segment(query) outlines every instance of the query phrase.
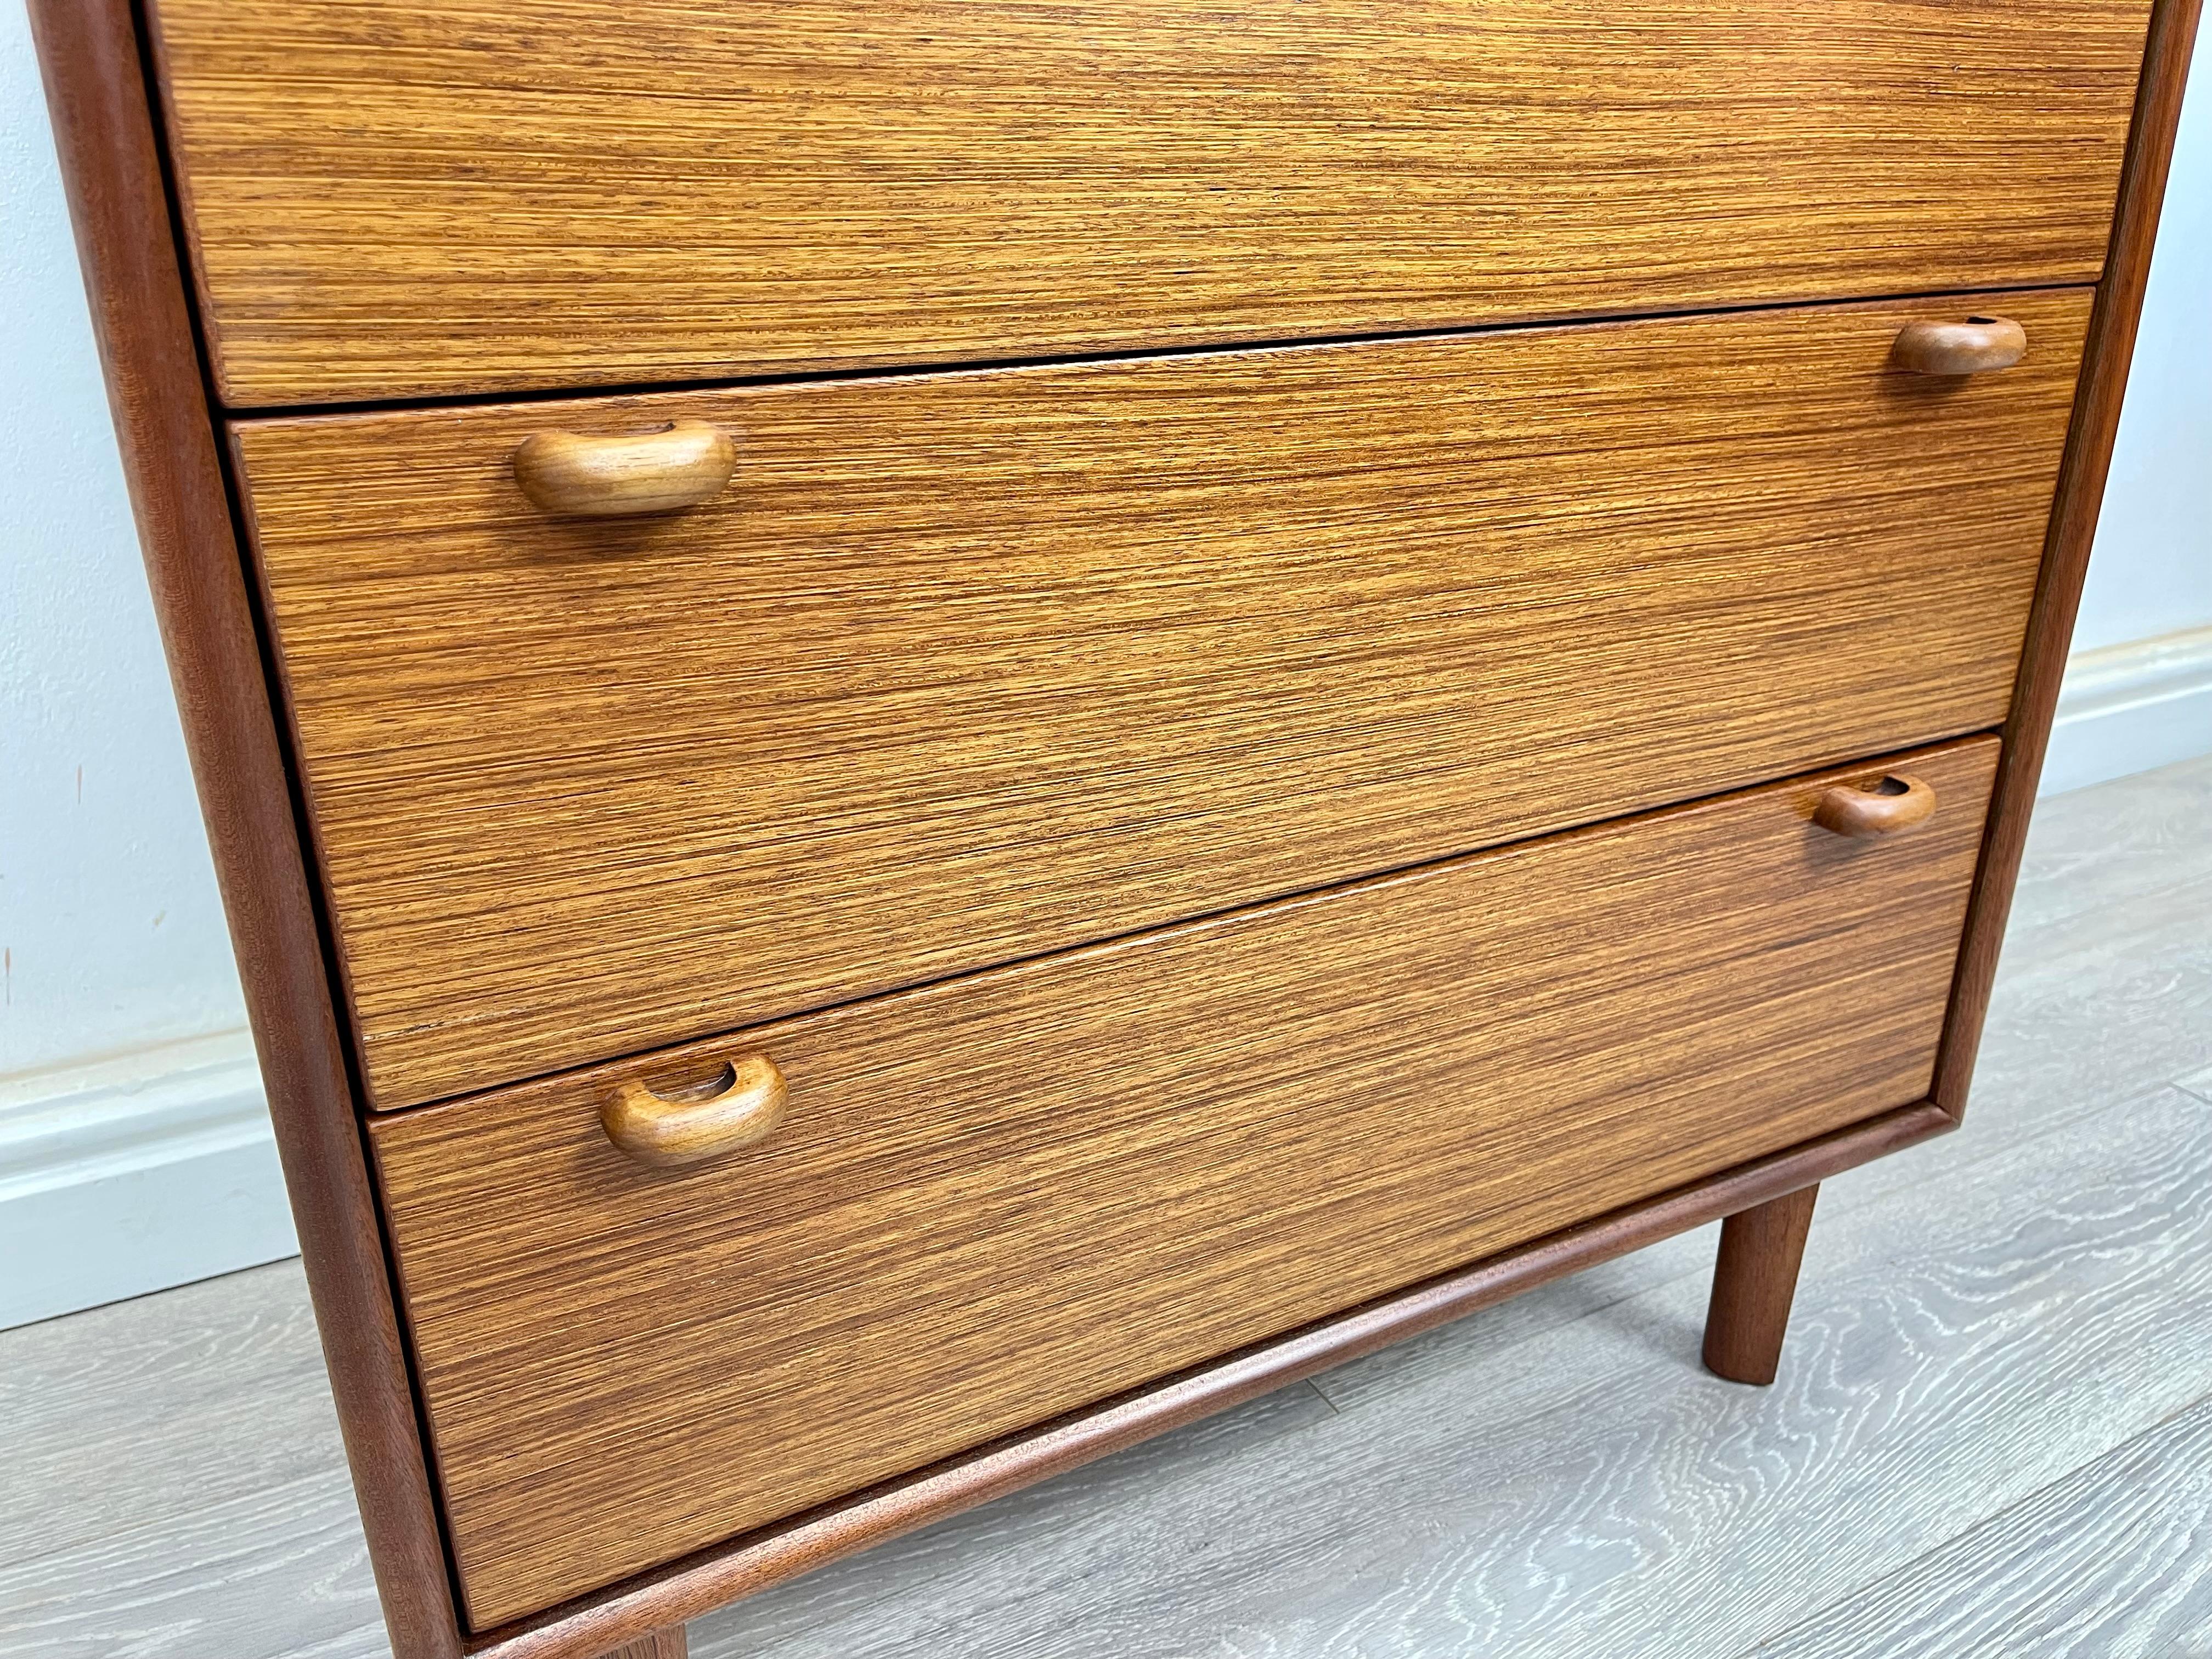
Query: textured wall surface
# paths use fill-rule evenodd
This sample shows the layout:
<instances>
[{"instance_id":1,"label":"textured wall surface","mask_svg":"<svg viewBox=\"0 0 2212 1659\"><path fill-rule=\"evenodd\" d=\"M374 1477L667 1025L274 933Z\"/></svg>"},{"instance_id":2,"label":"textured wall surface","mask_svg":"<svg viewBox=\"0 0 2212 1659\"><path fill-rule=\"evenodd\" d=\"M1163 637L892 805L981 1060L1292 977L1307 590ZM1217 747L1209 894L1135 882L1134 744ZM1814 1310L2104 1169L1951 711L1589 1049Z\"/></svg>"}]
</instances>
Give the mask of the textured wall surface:
<instances>
[{"instance_id":1,"label":"textured wall surface","mask_svg":"<svg viewBox=\"0 0 2212 1659\"><path fill-rule=\"evenodd\" d=\"M23 10L12 5L0 14L0 1075L238 1026L242 1008L122 479Z\"/></svg>"},{"instance_id":2,"label":"textured wall surface","mask_svg":"<svg viewBox=\"0 0 2212 1659\"><path fill-rule=\"evenodd\" d=\"M2077 653L2212 624L2212 27L2200 42L2179 130L2128 394L2074 645Z\"/></svg>"},{"instance_id":3,"label":"textured wall surface","mask_svg":"<svg viewBox=\"0 0 2212 1659\"><path fill-rule=\"evenodd\" d=\"M9 483L0 497L0 1326L20 1323L283 1256L295 1247L228 944L131 519L23 9L0 4L0 473Z\"/></svg>"}]
</instances>

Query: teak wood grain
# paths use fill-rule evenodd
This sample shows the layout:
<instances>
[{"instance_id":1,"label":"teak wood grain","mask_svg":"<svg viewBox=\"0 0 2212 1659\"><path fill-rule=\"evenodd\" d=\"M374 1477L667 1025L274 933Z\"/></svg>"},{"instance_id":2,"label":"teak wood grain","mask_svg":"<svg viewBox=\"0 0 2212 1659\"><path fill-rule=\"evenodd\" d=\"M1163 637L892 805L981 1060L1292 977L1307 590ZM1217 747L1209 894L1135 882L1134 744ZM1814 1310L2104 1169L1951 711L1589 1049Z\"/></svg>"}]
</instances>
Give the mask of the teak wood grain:
<instances>
[{"instance_id":1,"label":"teak wood grain","mask_svg":"<svg viewBox=\"0 0 2212 1659\"><path fill-rule=\"evenodd\" d=\"M681 1625L664 1629L609 1651L604 1659L687 1659L689 1647L686 1632Z\"/></svg>"},{"instance_id":2,"label":"teak wood grain","mask_svg":"<svg viewBox=\"0 0 2212 1659\"><path fill-rule=\"evenodd\" d=\"M32 0L32 15L131 489L228 908L391 1633L398 1659L454 1659L465 1642L456 1625L443 1542L425 1490L426 1473L393 1329L382 1247L360 1164L314 906L301 868L301 826L292 819L283 754L255 654L254 618L239 583L222 481L205 441L205 404L179 285L142 67L159 65L160 43L137 40L127 0ZM1790 1191L1954 1123L1969 1076L2118 412L2197 12L2197 0L2160 0L2152 8L2142 81L2024 666L2008 720L1998 791L1933 1091L1937 1105L1912 1105L1547 1236L1025 1433L706 1549L661 1569L595 1588L575 1600L467 1644L501 1659L586 1659L720 1602L1477 1307L1546 1279ZM405 131L397 156L391 143L404 120L378 126L353 120L346 92L324 85L307 93L338 118L322 125L274 134L275 155L304 141L325 155L348 152L363 135L401 170L423 159L420 175L387 192L392 213L363 225L323 211L325 203L357 205L390 180L360 167L302 183L279 167L249 163L246 190L293 205L289 216L250 204L232 212L226 233L258 244L245 259L284 262L287 239L317 250L276 280L288 289L264 314L290 308L297 396L356 396L306 387L364 388L358 395L404 395L389 372L428 347L434 364L453 364L455 391L493 385L487 372L550 375L548 357L573 352L600 337L576 321L611 296L603 277L613 263L684 263L616 215L549 212L530 175L584 183L599 167L595 136L532 155L506 143L530 131L511 103L501 110L501 150L457 167L437 124ZM1975 220L1967 205L1979 192L1975 163L2000 160L2014 200L2046 208L2091 172L2077 120L2096 89L2077 75L2053 89L2045 71L2106 58L2093 37L2119 17L2117 9L2045 4L1960 7L1849 4L1836 20L1735 10L1727 15L1673 7L1616 9L1601 27L1641 50L1656 45L1656 31L1679 27L1702 51L1711 30L1753 31L1771 49L1742 54L1743 64L1783 63L1794 70L1816 44L1837 63L1899 71L1882 100L1831 101L1825 131L1790 133L1788 150L1765 158L1765 176L1791 183L1796 155L1838 144L1918 170L1927 133L1951 136L1970 162L1954 171L1970 188L1919 204L1937 241L1957 232L1972 272L2016 249L2021 228L2008 210ZM1615 252L1641 246L1686 249L1692 266L1757 283L1728 239L1737 228L1771 235L1771 269L1785 278L1821 269L1854 271L1911 263L1899 253L1917 233L1881 237L1864 249L1821 244L1802 258L1756 189L1729 209L1714 198L1684 222L1695 234L1676 237L1674 214L1637 219L1635 203L1604 195L1621 216L1592 226L1574 204L1534 232L1477 225L1484 262L1510 242L1529 253L1526 270L1485 265L1474 287L1475 306L1534 304L1540 291L1576 309L1570 271L1543 269L1547 240L1570 220L1577 236L1595 233L1588 261L1600 286L1626 281ZM562 10L567 33L556 40L526 39L514 12L482 15L483 27L444 61L570 65L598 53L593 72L634 71L632 82L597 101L614 126L659 122L665 110L627 94L656 76L668 84L671 67L605 52L608 39L635 46L636 29L658 26L643 10L574 3ZM1170 313L1164 326L1182 327L1178 283L1203 301L1251 292L1263 306L1303 292L1298 276L1232 249L1209 270L1175 272L1095 306L1100 339L1116 345L1129 339L1130 307L1143 316ZM312 37L325 25L374 30L398 15L395 9L331 3L315 8L313 27L271 45L265 3L218 8L199 0L202 17L250 51L262 50L274 84L321 49ZM1725 166L1731 151L1749 154L1740 130L1747 122L1755 137L1790 122L1787 95L1773 109L1737 110L1736 127L1654 118L1630 165ZM410 222L417 230L438 222L405 198L451 187L466 195L474 178L520 212L444 217L444 228L495 239L535 213L536 258L509 241L483 257L443 245L426 250L394 229ZM675 346L653 375L693 372L699 360L687 355L702 314L738 332L746 312L726 304L727 294L661 283L628 314L649 332L670 317L662 301L689 305L660 343ZM1521 142L1581 118L1563 88L1553 102L1497 104L1499 113L1522 109L1535 118L1517 130ZM422 101L467 125L489 96L511 88L464 88L454 94L416 85ZM896 80L895 55L816 60L827 78ZM363 112L379 108L374 84L380 70L409 63L380 39L356 60ZM866 302L846 313L861 319L860 353L836 361L896 362L905 348L872 333L877 319ZM513 344L518 319L535 335L506 369L486 370L475 344L489 337ZM1431 181L1451 191L1492 191L1510 168L1453 177L1463 141ZM1131 82L1126 60L1092 82L1091 113L1102 129L1115 91ZM1864 223L1869 205L1851 192L1875 171L1819 181L1835 188L1845 218ZM1402 176L1373 193L1373 205L1434 200L1435 191L1405 188ZM1460 83L1486 86L1498 71L1480 60L1443 66ZM479 313L444 314L459 286L495 296ZM1911 39L1903 52L1856 25L1875 15ZM1185 332L1176 342L1254 337L1245 319L1230 316L1218 334ZM1278 142L1261 159L1300 183L1310 179ZM920 292L910 263L892 273L879 298ZM1001 291L1015 321L1037 314L1029 288ZM720 346L714 374L732 372L753 343ZM221 97L249 107L258 94L246 79L223 85ZM1345 146L1372 155L1384 139L1352 127ZM728 9L696 19L704 28L744 26ZM437 29L449 11L416 12L400 25ZM1265 65L1271 81L1304 70L1276 54ZM1869 108L1905 112L1903 120L1852 125ZM1302 201L1288 197L1278 221L1305 226ZM801 286L820 273L797 265L770 272ZM1242 112L1217 103L1206 117L1238 129ZM1837 222L1825 192L1812 210L1815 228ZM1019 349L1043 349L1042 331L1013 331ZM1943 281L1978 285L2027 279L1972 274ZM1487 308L1464 313L1469 321L1535 314ZM994 250L969 245L966 269L981 270ZM204 313L198 320L219 346L223 319ZM1200 228L1209 234L1228 222L1208 203ZM1545 18L1577 30L1593 28L1586 14ZM993 163L1023 153L1020 137L994 149ZM852 186L854 198L881 191L882 173ZM1038 198L1010 189L1006 199L1028 214ZM368 282L382 285L333 324L332 307L362 300ZM957 266L921 275L957 288ZM1443 242L1433 235L1413 249L1416 264ZM611 361L592 364L593 374L632 378ZM1788 290L1756 285L1753 299L1789 298ZM893 246L881 225L863 226L878 246ZM179 197L189 207L195 179L186 168ZM733 130L726 107L702 125ZM1336 295L1324 291L1318 309L1340 315ZM1357 80L1363 98L1382 83L1375 75ZM1053 26L1042 12L1026 12L1024 26ZM593 102L588 94L560 100L573 112ZM1804 289L1806 297L1835 297L1841 288ZM962 17L989 16L998 9L960 7ZM255 392L245 401L288 401L280 392ZM1112 204L1093 202L1101 222L1113 222ZM1522 199L1519 210L1543 215L1546 204ZM1646 211L1670 186L1656 179ZM1698 155L1686 158L1684 134L1695 133ZM1486 141L1516 137L1501 121ZM1332 251L1321 248L1315 269L1330 268ZM1588 125L1594 143L1605 142L1601 122ZM2078 268L2084 279L2095 269L2094 252ZM1348 215L1329 234L1357 231ZM1602 175L1612 191L1628 173ZM1974 48L1950 56L1954 36Z\"/></svg>"},{"instance_id":3,"label":"teak wood grain","mask_svg":"<svg viewBox=\"0 0 2212 1659\"><path fill-rule=\"evenodd\" d=\"M1715 1267L1701 1355L1706 1368L1728 1380L1762 1386L1771 1384L1777 1377L1808 1233L1816 1205L1819 1187L1813 1185L1729 1217L1724 1224Z\"/></svg>"},{"instance_id":4,"label":"teak wood grain","mask_svg":"<svg viewBox=\"0 0 2212 1659\"><path fill-rule=\"evenodd\" d=\"M678 1167L722 1157L768 1138L780 1128L788 1101L785 1080L770 1059L757 1054L743 1054L714 1066L704 1083L669 1097L634 1078L611 1088L601 1099L601 1123L611 1142L635 1162L654 1167Z\"/></svg>"},{"instance_id":5,"label":"teak wood grain","mask_svg":"<svg viewBox=\"0 0 2212 1659\"><path fill-rule=\"evenodd\" d=\"M519 489L543 512L562 517L633 517L680 511L712 499L726 486L735 466L735 448L727 433L703 422L682 421L649 433L608 437L550 431L536 434L516 448L513 469Z\"/></svg>"},{"instance_id":6,"label":"teak wood grain","mask_svg":"<svg viewBox=\"0 0 2212 1659\"><path fill-rule=\"evenodd\" d=\"M2090 296L2070 290L2005 296L2033 342L2021 367L1954 383L1894 370L1887 356L1901 325L1960 305L1924 301L570 403L241 422L234 428L374 1105L402 1107L1542 831L1996 725L2010 696ZM507 463L539 431L636 429L690 417L736 435L738 474L718 500L667 520L562 521L524 501Z\"/></svg>"},{"instance_id":7,"label":"teak wood grain","mask_svg":"<svg viewBox=\"0 0 2212 1659\"><path fill-rule=\"evenodd\" d=\"M1593 8L1578 0L1254 0L1227 9L1200 0L805 0L710 5L694 1L155 0L153 15L185 204L220 381L233 404L264 406L1381 332L1596 314L2095 280L2103 259L2150 7L2146 0L1843 0L1819 8L1747 7L1712 0Z\"/></svg>"},{"instance_id":8,"label":"teak wood grain","mask_svg":"<svg viewBox=\"0 0 2212 1659\"><path fill-rule=\"evenodd\" d=\"M646 1170L609 1146L598 1115L605 1089L631 1075L666 1088L722 1060L706 1046L374 1121L370 1128L467 1607L481 1628L1605 1212L1922 1097L1929 1081L1998 745L1984 737L1908 757L1941 805L1915 836L1869 842L1810 823L1828 774L797 1018L744 1035L788 1080L787 1121L758 1147L683 1172Z\"/></svg>"}]
</instances>

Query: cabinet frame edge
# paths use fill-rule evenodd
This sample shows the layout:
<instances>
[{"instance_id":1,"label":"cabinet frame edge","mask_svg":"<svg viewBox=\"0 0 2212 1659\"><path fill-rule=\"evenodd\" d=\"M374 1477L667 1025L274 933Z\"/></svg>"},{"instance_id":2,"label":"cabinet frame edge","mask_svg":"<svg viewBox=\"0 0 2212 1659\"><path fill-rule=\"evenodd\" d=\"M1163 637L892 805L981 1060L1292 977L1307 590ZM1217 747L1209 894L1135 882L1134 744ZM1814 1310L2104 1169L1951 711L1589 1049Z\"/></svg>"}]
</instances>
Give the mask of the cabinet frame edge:
<instances>
[{"instance_id":1,"label":"cabinet frame edge","mask_svg":"<svg viewBox=\"0 0 2212 1659\"><path fill-rule=\"evenodd\" d=\"M2004 744L1930 1092L1932 1101L1957 1121L1963 1117L2070 644L2119 422L2203 0L2154 0L2106 261L2100 281L2023 650L2003 736Z\"/></svg>"}]
</instances>

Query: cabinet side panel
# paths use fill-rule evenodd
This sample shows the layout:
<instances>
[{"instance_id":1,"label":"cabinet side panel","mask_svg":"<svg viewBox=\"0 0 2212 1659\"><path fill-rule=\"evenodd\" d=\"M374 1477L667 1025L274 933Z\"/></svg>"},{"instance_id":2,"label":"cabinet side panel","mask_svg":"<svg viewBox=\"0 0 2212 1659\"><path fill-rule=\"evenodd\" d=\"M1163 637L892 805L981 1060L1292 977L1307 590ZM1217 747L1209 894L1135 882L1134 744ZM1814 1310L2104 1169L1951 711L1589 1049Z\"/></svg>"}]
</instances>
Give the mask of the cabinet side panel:
<instances>
[{"instance_id":1,"label":"cabinet side panel","mask_svg":"<svg viewBox=\"0 0 2212 1659\"><path fill-rule=\"evenodd\" d=\"M2157 0L2108 255L2094 310L2027 641L2004 735L2004 750L1931 1098L1955 1119L1964 1111L2092 546L2126 387L2202 0Z\"/></svg>"},{"instance_id":2,"label":"cabinet side panel","mask_svg":"<svg viewBox=\"0 0 2212 1659\"><path fill-rule=\"evenodd\" d=\"M399 1659L457 1659L460 1650L447 1571L308 878L216 444L151 124L135 26L125 0L32 0L29 8L125 468L256 1039L315 1309L393 1648Z\"/></svg>"}]
</instances>

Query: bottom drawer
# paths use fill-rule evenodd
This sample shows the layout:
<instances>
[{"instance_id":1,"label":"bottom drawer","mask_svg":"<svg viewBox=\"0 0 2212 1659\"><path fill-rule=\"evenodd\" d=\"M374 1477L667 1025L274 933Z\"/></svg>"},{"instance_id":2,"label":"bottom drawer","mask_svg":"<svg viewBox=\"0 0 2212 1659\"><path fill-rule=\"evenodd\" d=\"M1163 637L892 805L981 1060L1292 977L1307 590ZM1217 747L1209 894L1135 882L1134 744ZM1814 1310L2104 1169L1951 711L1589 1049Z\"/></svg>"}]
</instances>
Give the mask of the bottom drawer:
<instances>
[{"instance_id":1,"label":"bottom drawer","mask_svg":"<svg viewBox=\"0 0 2212 1659\"><path fill-rule=\"evenodd\" d=\"M372 1122L372 1134L468 1613L479 1629L1632 1200L1923 1097L1929 1085L1999 745L1978 738L1890 762L1934 788L1938 810L1917 832L1852 839L1810 821L1823 790L1864 770L1798 780L1175 927ZM604 1100L628 1083L678 1096L748 1054L768 1055L787 1079L787 1117L767 1140L684 1169L647 1168L615 1148L600 1122Z\"/></svg>"}]
</instances>

